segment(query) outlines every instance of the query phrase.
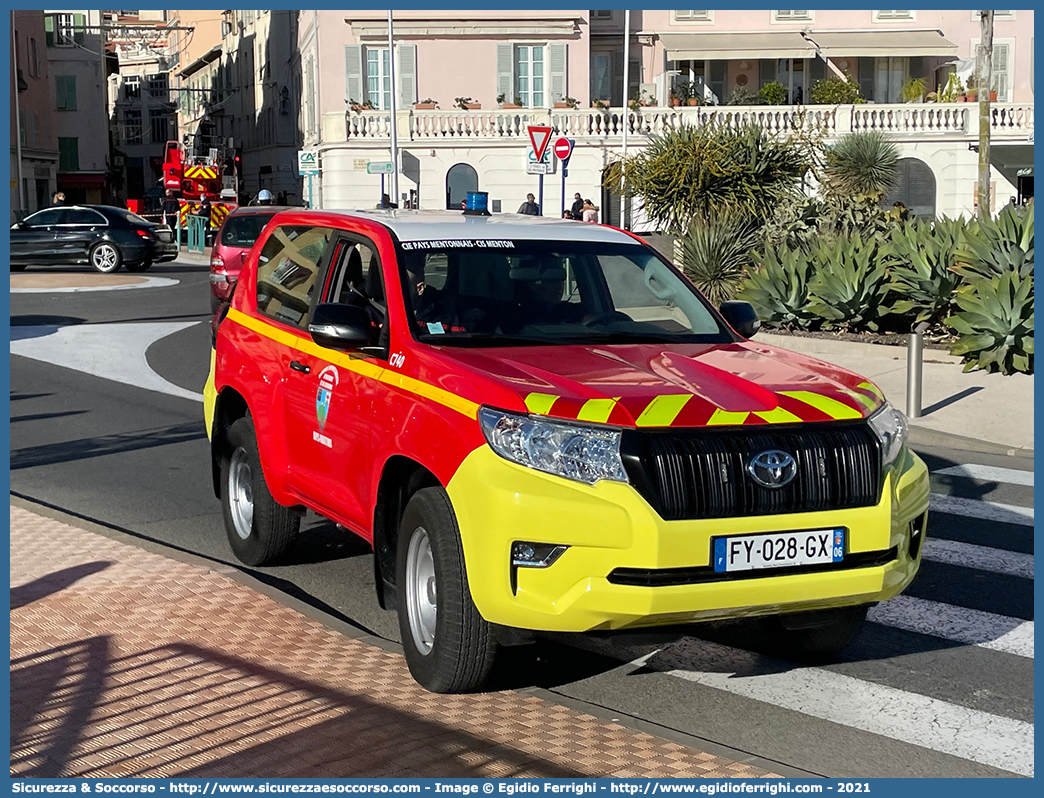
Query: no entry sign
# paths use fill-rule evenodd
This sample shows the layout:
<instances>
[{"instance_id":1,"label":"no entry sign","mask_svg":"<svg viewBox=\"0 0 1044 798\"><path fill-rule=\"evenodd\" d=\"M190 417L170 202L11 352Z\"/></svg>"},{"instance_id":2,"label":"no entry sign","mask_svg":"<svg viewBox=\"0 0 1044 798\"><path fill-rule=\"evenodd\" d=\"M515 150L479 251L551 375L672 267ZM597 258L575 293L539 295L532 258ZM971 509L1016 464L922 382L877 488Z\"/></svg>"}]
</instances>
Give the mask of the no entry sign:
<instances>
[{"instance_id":1,"label":"no entry sign","mask_svg":"<svg viewBox=\"0 0 1044 798\"><path fill-rule=\"evenodd\" d=\"M570 157L574 145L573 141L564 137L559 137L554 143L553 150L556 157L565 164Z\"/></svg>"}]
</instances>

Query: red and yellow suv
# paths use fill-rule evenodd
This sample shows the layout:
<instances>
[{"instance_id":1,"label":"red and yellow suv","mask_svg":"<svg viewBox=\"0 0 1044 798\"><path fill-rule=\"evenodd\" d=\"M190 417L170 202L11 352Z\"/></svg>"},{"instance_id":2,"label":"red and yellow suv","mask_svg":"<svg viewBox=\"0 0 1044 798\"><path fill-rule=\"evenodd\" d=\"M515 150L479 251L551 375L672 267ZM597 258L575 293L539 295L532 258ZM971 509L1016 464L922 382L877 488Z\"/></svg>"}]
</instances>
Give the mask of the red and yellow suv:
<instances>
[{"instance_id":1,"label":"red and yellow suv","mask_svg":"<svg viewBox=\"0 0 1044 798\"><path fill-rule=\"evenodd\" d=\"M716 311L676 268L638 238L610 227L472 211L280 212L268 223L246 261L229 308L218 328L205 401L215 481L232 550L247 565L273 563L287 550L306 507L372 541L381 606L397 608L405 655L414 678L434 692L477 689L488 675L498 648L526 637L519 630L579 632L756 616L798 651L822 655L848 643L871 605L902 592L917 572L928 507L928 470L905 445L906 423L871 382L841 368L749 340L759 325L749 304L731 301Z\"/></svg>"}]
</instances>

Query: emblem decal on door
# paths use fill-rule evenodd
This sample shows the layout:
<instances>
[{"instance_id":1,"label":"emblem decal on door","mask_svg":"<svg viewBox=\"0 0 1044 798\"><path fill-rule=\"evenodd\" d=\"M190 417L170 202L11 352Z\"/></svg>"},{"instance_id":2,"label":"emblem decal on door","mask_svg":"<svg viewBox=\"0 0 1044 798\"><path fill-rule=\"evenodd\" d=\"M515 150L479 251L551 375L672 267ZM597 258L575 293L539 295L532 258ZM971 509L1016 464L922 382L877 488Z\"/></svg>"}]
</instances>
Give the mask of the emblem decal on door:
<instances>
[{"instance_id":1,"label":"emblem decal on door","mask_svg":"<svg viewBox=\"0 0 1044 798\"><path fill-rule=\"evenodd\" d=\"M319 375L316 397L316 409L319 432L323 430L328 419L333 392L339 381L339 374L336 366L330 365L322 370ZM320 436L315 439L322 441Z\"/></svg>"}]
</instances>

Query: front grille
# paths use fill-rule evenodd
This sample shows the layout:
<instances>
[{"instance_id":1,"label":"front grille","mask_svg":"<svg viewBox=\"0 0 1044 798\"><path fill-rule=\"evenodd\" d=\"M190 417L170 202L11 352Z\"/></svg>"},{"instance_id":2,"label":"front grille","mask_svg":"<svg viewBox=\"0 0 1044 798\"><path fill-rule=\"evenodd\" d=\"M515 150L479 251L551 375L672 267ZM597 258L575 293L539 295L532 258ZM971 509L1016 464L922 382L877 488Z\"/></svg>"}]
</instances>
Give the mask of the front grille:
<instances>
[{"instance_id":1,"label":"front grille","mask_svg":"<svg viewBox=\"0 0 1044 798\"><path fill-rule=\"evenodd\" d=\"M632 483L664 520L741 517L840 509L875 505L880 498L882 471L879 443L865 421L748 428L646 431L626 430L620 449ZM777 488L766 488L752 481L746 468L753 457L769 449L780 449L795 457L798 475L788 484Z\"/></svg>"}]
</instances>

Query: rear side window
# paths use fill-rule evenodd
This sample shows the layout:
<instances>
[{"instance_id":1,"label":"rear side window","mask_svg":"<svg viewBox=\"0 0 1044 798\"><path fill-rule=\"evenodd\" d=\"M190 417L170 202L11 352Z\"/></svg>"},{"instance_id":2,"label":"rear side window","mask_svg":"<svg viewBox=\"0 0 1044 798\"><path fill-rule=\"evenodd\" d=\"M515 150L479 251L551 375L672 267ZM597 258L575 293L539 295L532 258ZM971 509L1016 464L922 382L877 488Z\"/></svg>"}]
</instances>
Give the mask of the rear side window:
<instances>
[{"instance_id":1,"label":"rear side window","mask_svg":"<svg viewBox=\"0 0 1044 798\"><path fill-rule=\"evenodd\" d=\"M245 214L240 216L233 215L229 217L222 228L221 239L221 244L228 247L245 248L252 247L271 218L273 214Z\"/></svg>"},{"instance_id":2,"label":"rear side window","mask_svg":"<svg viewBox=\"0 0 1044 798\"><path fill-rule=\"evenodd\" d=\"M257 294L257 307L258 311L285 323L302 328L306 326L309 307L316 283L321 258L332 235L332 230L328 228L286 225L275 228L265 243L258 259Z\"/></svg>"}]
</instances>

